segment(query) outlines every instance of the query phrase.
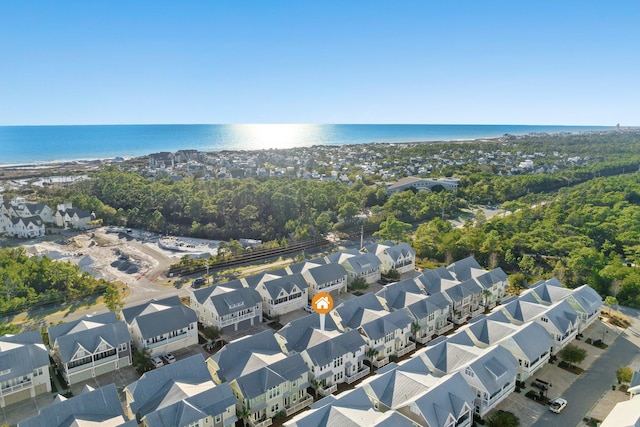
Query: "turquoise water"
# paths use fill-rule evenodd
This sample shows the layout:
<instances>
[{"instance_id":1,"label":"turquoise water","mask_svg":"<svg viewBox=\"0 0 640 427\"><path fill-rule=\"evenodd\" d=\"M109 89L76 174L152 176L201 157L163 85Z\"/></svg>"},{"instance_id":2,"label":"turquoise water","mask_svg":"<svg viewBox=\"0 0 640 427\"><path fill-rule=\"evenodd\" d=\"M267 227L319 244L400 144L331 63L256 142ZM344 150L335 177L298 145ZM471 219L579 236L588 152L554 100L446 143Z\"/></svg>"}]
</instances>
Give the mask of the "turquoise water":
<instances>
[{"instance_id":1,"label":"turquoise water","mask_svg":"<svg viewBox=\"0 0 640 427\"><path fill-rule=\"evenodd\" d=\"M537 126L515 125L299 125L103 125L81 126L0 126L0 165L77 160L108 159L118 156L126 158L145 155L161 151L177 151L183 149L196 149L200 151L249 150L296 147L318 145L344 145L377 142L404 142L458 140L497 137L507 133L517 135L539 132L582 132L594 130L606 130L611 128L598 126Z\"/></svg>"}]
</instances>

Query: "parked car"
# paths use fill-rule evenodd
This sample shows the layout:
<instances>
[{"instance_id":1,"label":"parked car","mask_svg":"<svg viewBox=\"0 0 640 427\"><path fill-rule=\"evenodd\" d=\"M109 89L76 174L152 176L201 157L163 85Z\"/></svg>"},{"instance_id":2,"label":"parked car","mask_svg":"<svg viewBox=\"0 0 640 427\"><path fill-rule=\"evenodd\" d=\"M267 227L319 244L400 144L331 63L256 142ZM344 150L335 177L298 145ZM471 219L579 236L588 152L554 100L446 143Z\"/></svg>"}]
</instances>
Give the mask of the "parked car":
<instances>
[{"instance_id":1,"label":"parked car","mask_svg":"<svg viewBox=\"0 0 640 427\"><path fill-rule=\"evenodd\" d=\"M161 358L157 356L155 356L151 358L154 368L158 368L164 366L164 364Z\"/></svg>"},{"instance_id":2,"label":"parked car","mask_svg":"<svg viewBox=\"0 0 640 427\"><path fill-rule=\"evenodd\" d=\"M310 313L313 313L314 311L313 307L310 305L306 305L302 308L306 311Z\"/></svg>"},{"instance_id":3,"label":"parked car","mask_svg":"<svg viewBox=\"0 0 640 427\"><path fill-rule=\"evenodd\" d=\"M554 412L555 413L559 413L566 407L568 402L565 399L561 398L555 398L550 404L550 408L549 406L550 411Z\"/></svg>"},{"instance_id":4,"label":"parked car","mask_svg":"<svg viewBox=\"0 0 640 427\"><path fill-rule=\"evenodd\" d=\"M171 353L166 353L161 356L165 363L170 364L175 362L176 360L173 354Z\"/></svg>"},{"instance_id":5,"label":"parked car","mask_svg":"<svg viewBox=\"0 0 640 427\"><path fill-rule=\"evenodd\" d=\"M197 277L199 278L194 279L192 283L193 288L197 288L205 284L206 283L206 279L202 277Z\"/></svg>"}]
</instances>

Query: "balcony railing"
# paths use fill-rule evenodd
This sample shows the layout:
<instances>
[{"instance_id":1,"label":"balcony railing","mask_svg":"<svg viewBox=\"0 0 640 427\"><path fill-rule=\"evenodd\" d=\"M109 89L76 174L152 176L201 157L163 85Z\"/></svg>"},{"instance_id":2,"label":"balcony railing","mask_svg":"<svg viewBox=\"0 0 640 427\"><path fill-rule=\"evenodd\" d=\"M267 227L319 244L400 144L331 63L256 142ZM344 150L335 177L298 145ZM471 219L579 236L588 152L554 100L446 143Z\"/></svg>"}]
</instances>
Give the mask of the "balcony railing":
<instances>
[{"instance_id":1,"label":"balcony railing","mask_svg":"<svg viewBox=\"0 0 640 427\"><path fill-rule=\"evenodd\" d=\"M473 310L471 310L470 315L473 317L475 317L483 313L484 311L483 307L478 307L477 309Z\"/></svg>"},{"instance_id":2,"label":"balcony railing","mask_svg":"<svg viewBox=\"0 0 640 427\"><path fill-rule=\"evenodd\" d=\"M183 333L168 338L164 338L156 342L150 343L146 345L147 347L151 349L164 345L186 338L187 334L187 332L183 332Z\"/></svg>"},{"instance_id":3,"label":"balcony railing","mask_svg":"<svg viewBox=\"0 0 640 427\"><path fill-rule=\"evenodd\" d=\"M253 318L257 316L255 312L245 314L241 315L232 317L228 319L221 320L215 321L217 322L219 327L226 327L226 326L241 322L241 321Z\"/></svg>"},{"instance_id":4,"label":"balcony railing","mask_svg":"<svg viewBox=\"0 0 640 427\"><path fill-rule=\"evenodd\" d=\"M31 386L32 382L31 378L30 378L26 380L25 380L20 383L13 385L14 386L2 387L0 390L0 396L2 396L10 394Z\"/></svg>"},{"instance_id":5,"label":"balcony railing","mask_svg":"<svg viewBox=\"0 0 640 427\"><path fill-rule=\"evenodd\" d=\"M337 384L333 384L333 385L318 390L320 394L324 395L322 396L327 396L337 391Z\"/></svg>"},{"instance_id":6,"label":"balcony railing","mask_svg":"<svg viewBox=\"0 0 640 427\"><path fill-rule=\"evenodd\" d=\"M71 368L67 368L67 373L72 374L83 371L88 369L106 364L114 361L118 359L118 355L114 353L114 355L97 360L93 361L93 360L87 363Z\"/></svg>"},{"instance_id":7,"label":"balcony railing","mask_svg":"<svg viewBox=\"0 0 640 427\"><path fill-rule=\"evenodd\" d=\"M396 351L398 357L401 357L411 352L416 349L416 344L412 342L411 343L407 345L403 348L399 350Z\"/></svg>"},{"instance_id":8,"label":"balcony railing","mask_svg":"<svg viewBox=\"0 0 640 427\"><path fill-rule=\"evenodd\" d=\"M286 408L286 412L287 416L288 416L297 412L302 409L306 408L308 406L312 403L313 403L313 397L307 394L304 398L288 408Z\"/></svg>"},{"instance_id":9,"label":"balcony railing","mask_svg":"<svg viewBox=\"0 0 640 427\"><path fill-rule=\"evenodd\" d=\"M437 335L442 335L449 331L453 329L454 327L452 323L447 323L447 324L441 327L436 329L436 331L435 331Z\"/></svg>"},{"instance_id":10,"label":"balcony railing","mask_svg":"<svg viewBox=\"0 0 640 427\"><path fill-rule=\"evenodd\" d=\"M384 357L386 358L380 360L376 359L372 361L372 365L377 368L384 366L389 363L389 359L388 357Z\"/></svg>"},{"instance_id":11,"label":"balcony railing","mask_svg":"<svg viewBox=\"0 0 640 427\"><path fill-rule=\"evenodd\" d=\"M266 419L259 421L257 421L249 420L249 424L254 427L267 427L271 425L273 423L272 422L271 418L266 418Z\"/></svg>"},{"instance_id":12,"label":"balcony railing","mask_svg":"<svg viewBox=\"0 0 640 427\"><path fill-rule=\"evenodd\" d=\"M370 373L370 368L367 366L363 366L363 369L350 376L348 374L346 377L346 383L349 384L353 383L366 376Z\"/></svg>"}]
</instances>

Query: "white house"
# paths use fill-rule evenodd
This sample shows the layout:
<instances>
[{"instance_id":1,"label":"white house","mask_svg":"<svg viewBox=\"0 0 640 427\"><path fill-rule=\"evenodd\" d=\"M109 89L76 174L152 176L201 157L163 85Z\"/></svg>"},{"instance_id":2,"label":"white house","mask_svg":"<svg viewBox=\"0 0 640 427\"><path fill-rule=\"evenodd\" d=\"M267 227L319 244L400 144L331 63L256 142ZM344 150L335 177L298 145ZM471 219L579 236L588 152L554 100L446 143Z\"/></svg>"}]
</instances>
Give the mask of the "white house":
<instances>
[{"instance_id":1,"label":"white house","mask_svg":"<svg viewBox=\"0 0 640 427\"><path fill-rule=\"evenodd\" d=\"M365 341L357 330L353 330L343 333L336 333L331 337L304 350L300 353L310 371L312 379L319 382L319 392L324 395L334 393L337 389L338 384L343 383L350 384L365 376L370 372L370 368L363 363L365 358Z\"/></svg>"},{"instance_id":2,"label":"white house","mask_svg":"<svg viewBox=\"0 0 640 427\"><path fill-rule=\"evenodd\" d=\"M197 314L199 321L205 325L218 327L225 332L236 331L262 322L263 305L261 296L256 290L244 287L238 279L227 283L223 283L193 291L190 297L190 306Z\"/></svg>"},{"instance_id":3,"label":"white house","mask_svg":"<svg viewBox=\"0 0 640 427\"><path fill-rule=\"evenodd\" d=\"M83 230L89 228L88 223L93 219L93 215L87 211L73 208L71 202L66 202L57 206L57 209L53 217L56 225L59 227L70 228Z\"/></svg>"},{"instance_id":4,"label":"white house","mask_svg":"<svg viewBox=\"0 0 640 427\"><path fill-rule=\"evenodd\" d=\"M262 297L263 307L263 312L269 316L275 316L285 314L295 310L303 308L308 302L308 285L302 274L298 273L263 282L262 284L258 285L256 289Z\"/></svg>"},{"instance_id":5,"label":"white house","mask_svg":"<svg viewBox=\"0 0 640 427\"><path fill-rule=\"evenodd\" d=\"M108 312L103 314L92 316L85 316L75 321L49 327L48 332L51 345L51 355L68 384L73 384L132 365L131 336L124 321L118 321L114 312Z\"/></svg>"},{"instance_id":6,"label":"white house","mask_svg":"<svg viewBox=\"0 0 640 427\"><path fill-rule=\"evenodd\" d=\"M38 216L32 216L30 217L15 217L10 219L10 223L6 231L9 236L21 238L31 238L43 236L45 235L45 227L42 219Z\"/></svg>"},{"instance_id":7,"label":"white house","mask_svg":"<svg viewBox=\"0 0 640 427\"><path fill-rule=\"evenodd\" d=\"M122 309L122 317L127 324L135 345L140 350L148 348L153 356L175 351L198 344L197 316L193 310L181 303L179 297L175 296L159 300L154 300L135 306Z\"/></svg>"},{"instance_id":8,"label":"white house","mask_svg":"<svg viewBox=\"0 0 640 427\"><path fill-rule=\"evenodd\" d=\"M0 408L28 399L33 398L37 395L51 391L51 385L49 371L49 359L48 352L42 341L41 334L36 330L14 335L5 335L0 338Z\"/></svg>"},{"instance_id":9,"label":"white house","mask_svg":"<svg viewBox=\"0 0 640 427\"><path fill-rule=\"evenodd\" d=\"M331 263L329 264L314 266L303 271L302 275L309 285L309 297L311 298L320 292L339 294L347 291L347 271L342 265Z\"/></svg>"}]
</instances>

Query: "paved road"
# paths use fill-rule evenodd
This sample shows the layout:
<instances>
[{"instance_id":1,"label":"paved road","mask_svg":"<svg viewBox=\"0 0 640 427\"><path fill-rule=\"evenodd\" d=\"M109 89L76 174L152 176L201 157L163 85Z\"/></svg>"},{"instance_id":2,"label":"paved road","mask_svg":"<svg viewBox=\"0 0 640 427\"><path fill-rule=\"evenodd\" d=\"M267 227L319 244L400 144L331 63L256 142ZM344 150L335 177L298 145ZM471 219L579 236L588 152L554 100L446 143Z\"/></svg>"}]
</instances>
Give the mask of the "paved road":
<instances>
[{"instance_id":1,"label":"paved road","mask_svg":"<svg viewBox=\"0 0 640 427\"><path fill-rule=\"evenodd\" d=\"M546 410L532 427L571 427L579 425L584 417L602 396L616 381L615 371L622 366L627 366L638 354L638 348L635 336L637 332L637 322L632 327L619 336L599 358L595 360L591 367L574 382L562 395L568 402L567 408L559 415ZM625 313L632 316L638 312L630 311Z\"/></svg>"}]
</instances>

